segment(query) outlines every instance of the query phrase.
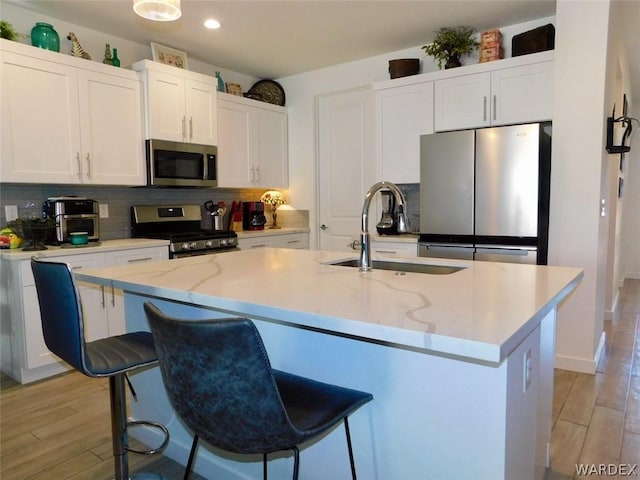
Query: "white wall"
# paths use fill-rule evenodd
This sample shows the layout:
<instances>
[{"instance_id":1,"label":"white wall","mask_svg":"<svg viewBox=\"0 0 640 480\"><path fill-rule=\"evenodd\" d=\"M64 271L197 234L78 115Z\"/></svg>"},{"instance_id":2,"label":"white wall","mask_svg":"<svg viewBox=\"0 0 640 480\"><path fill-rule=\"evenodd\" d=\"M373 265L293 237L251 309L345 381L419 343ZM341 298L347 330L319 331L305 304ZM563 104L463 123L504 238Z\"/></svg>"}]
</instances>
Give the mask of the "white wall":
<instances>
[{"instance_id":1,"label":"white wall","mask_svg":"<svg viewBox=\"0 0 640 480\"><path fill-rule=\"evenodd\" d=\"M625 205L624 197L618 198L618 188L619 178L624 178L624 173L620 171L620 154L609 154L605 165L607 190L606 192L609 208L606 286L605 295L605 318L614 320L618 312L620 288L624 279L624 258L622 250L622 224ZM609 19L607 75L608 79L605 95L605 110L610 116L615 104L616 118L622 114L623 94L627 94L628 101L630 94L630 79L627 53L624 47L624 30L616 27L622 24L625 13L622 2L612 2L611 7L611 14Z\"/></svg>"},{"instance_id":2,"label":"white wall","mask_svg":"<svg viewBox=\"0 0 640 480\"><path fill-rule=\"evenodd\" d=\"M71 42L65 38L69 32L74 32L83 48L91 55L92 61L102 62L105 51L105 44L109 43L112 48L118 48L118 56L121 61L121 67L125 68L140 60L152 58L150 45L136 43L105 33L90 29L55 18L39 14L27 9L21 8L14 4L6 2L2 2L1 18L12 24L18 33L29 35L32 28L36 22L43 22L50 23L60 36L60 53L69 54L71 50ZM223 79L227 82L240 83L246 92L257 79L253 77L199 61L188 57L187 51L189 70L196 72L214 76L216 70L221 72ZM30 45L30 37L21 41ZM180 45L171 45L179 49Z\"/></svg>"},{"instance_id":3,"label":"white wall","mask_svg":"<svg viewBox=\"0 0 640 480\"><path fill-rule=\"evenodd\" d=\"M608 229L609 216L600 216L601 199L607 199L606 170L609 158L605 153L605 109L605 93L607 89L607 43L609 16L609 1L577 2L570 0L558 0L556 10L556 44L554 88L554 132L552 165L549 263L582 267L585 271L584 280L562 306L558 317L556 360L558 367L595 373L597 350L602 338L603 327Z\"/></svg>"},{"instance_id":4,"label":"white wall","mask_svg":"<svg viewBox=\"0 0 640 480\"><path fill-rule=\"evenodd\" d=\"M640 279L640 218L639 214L640 210L640 136L638 132L640 125L634 124L635 133L632 150L626 156L625 162L626 166L624 173L624 209L622 213L622 237L621 244L622 256L621 277ZM633 98L633 102L630 105L630 116L640 119L640 98Z\"/></svg>"}]
</instances>

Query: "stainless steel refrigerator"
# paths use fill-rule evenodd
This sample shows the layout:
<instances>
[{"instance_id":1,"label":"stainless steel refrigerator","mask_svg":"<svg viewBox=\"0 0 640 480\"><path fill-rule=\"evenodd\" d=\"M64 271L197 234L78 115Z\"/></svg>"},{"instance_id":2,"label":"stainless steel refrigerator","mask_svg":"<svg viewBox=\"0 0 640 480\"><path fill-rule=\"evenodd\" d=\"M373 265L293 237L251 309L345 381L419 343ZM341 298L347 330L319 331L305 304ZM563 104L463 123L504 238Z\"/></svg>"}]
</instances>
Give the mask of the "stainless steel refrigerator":
<instances>
[{"instance_id":1,"label":"stainless steel refrigerator","mask_svg":"<svg viewBox=\"0 0 640 480\"><path fill-rule=\"evenodd\" d=\"M425 257L458 258L516 263L547 264L549 206L549 189L551 154L551 122L531 124L439 133L421 136L420 195L420 225L419 254Z\"/></svg>"}]
</instances>

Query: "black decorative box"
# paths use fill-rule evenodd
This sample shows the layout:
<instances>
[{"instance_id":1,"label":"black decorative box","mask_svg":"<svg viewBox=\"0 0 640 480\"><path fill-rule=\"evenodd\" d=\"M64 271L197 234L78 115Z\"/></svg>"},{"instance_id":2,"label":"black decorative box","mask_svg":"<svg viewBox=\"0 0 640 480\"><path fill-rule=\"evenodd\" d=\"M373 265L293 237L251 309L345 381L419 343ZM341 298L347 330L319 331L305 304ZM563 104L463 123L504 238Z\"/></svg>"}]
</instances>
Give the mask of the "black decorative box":
<instances>
[{"instance_id":1,"label":"black decorative box","mask_svg":"<svg viewBox=\"0 0 640 480\"><path fill-rule=\"evenodd\" d=\"M554 49L555 37L555 28L551 23L520 34L513 36L512 41L512 56L514 57Z\"/></svg>"}]
</instances>

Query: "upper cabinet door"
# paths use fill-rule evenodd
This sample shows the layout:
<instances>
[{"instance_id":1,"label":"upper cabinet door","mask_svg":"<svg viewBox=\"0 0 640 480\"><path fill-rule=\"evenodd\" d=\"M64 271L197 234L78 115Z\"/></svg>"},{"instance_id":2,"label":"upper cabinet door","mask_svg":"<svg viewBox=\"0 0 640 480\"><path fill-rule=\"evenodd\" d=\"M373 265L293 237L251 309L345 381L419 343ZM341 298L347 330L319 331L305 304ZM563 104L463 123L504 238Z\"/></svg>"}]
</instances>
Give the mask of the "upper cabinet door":
<instances>
[{"instance_id":1,"label":"upper cabinet door","mask_svg":"<svg viewBox=\"0 0 640 480\"><path fill-rule=\"evenodd\" d=\"M1 56L2 66L1 98L2 108L2 152L0 177L2 182L74 184L82 181L80 150L80 129L78 112L76 71L73 67L3 51Z\"/></svg>"},{"instance_id":2,"label":"upper cabinet door","mask_svg":"<svg viewBox=\"0 0 640 480\"><path fill-rule=\"evenodd\" d=\"M499 70L492 72L491 82L492 98L492 125L498 125L515 124L551 120L553 112L553 62L542 62L529 65Z\"/></svg>"},{"instance_id":3,"label":"upper cabinet door","mask_svg":"<svg viewBox=\"0 0 640 480\"><path fill-rule=\"evenodd\" d=\"M288 118L286 114L265 109L257 109L256 124L256 140L257 156L256 165L258 169L257 178L259 186L287 188L288 184Z\"/></svg>"},{"instance_id":4,"label":"upper cabinet door","mask_svg":"<svg viewBox=\"0 0 640 480\"><path fill-rule=\"evenodd\" d=\"M219 93L217 114L218 118L218 159L219 187L261 187L286 188L288 184L288 117L285 108L223 93Z\"/></svg>"},{"instance_id":5,"label":"upper cabinet door","mask_svg":"<svg viewBox=\"0 0 640 480\"><path fill-rule=\"evenodd\" d=\"M115 185L142 185L146 184L143 126L141 107L141 91L140 82L136 79L121 78L90 71L78 71L79 98L82 139L82 159L84 181L96 184Z\"/></svg>"},{"instance_id":6,"label":"upper cabinet door","mask_svg":"<svg viewBox=\"0 0 640 480\"><path fill-rule=\"evenodd\" d=\"M250 128L251 118L249 110L241 105L231 102L219 100L217 113L219 121L218 134L219 138L218 149L218 165L219 187L249 187L253 186L250 170L250 156L253 148L250 137Z\"/></svg>"},{"instance_id":7,"label":"upper cabinet door","mask_svg":"<svg viewBox=\"0 0 640 480\"><path fill-rule=\"evenodd\" d=\"M449 78L435 81L435 131L457 130L490 126L528 123L552 119L553 91L553 61L545 61L529 64L516 66L480 73Z\"/></svg>"},{"instance_id":8,"label":"upper cabinet door","mask_svg":"<svg viewBox=\"0 0 640 480\"><path fill-rule=\"evenodd\" d=\"M432 81L417 84L385 89L376 91L377 149L379 157L377 179L396 183L418 183L420 175L420 135L434 133L433 116L434 85Z\"/></svg>"},{"instance_id":9,"label":"upper cabinet door","mask_svg":"<svg viewBox=\"0 0 640 480\"><path fill-rule=\"evenodd\" d=\"M181 142L186 141L187 129L185 86L185 80L181 77L149 69L147 79L147 95L148 101L146 106L147 116L147 132L149 138L160 139Z\"/></svg>"},{"instance_id":10,"label":"upper cabinet door","mask_svg":"<svg viewBox=\"0 0 640 480\"><path fill-rule=\"evenodd\" d=\"M192 80L187 80L185 85L186 105L186 141L192 143L208 145L217 145L217 117L216 113L217 103L217 95L216 86L208 83Z\"/></svg>"},{"instance_id":11,"label":"upper cabinet door","mask_svg":"<svg viewBox=\"0 0 640 480\"><path fill-rule=\"evenodd\" d=\"M138 72L144 83L146 120L146 138L208 145L217 145L217 78L165 65L147 60L143 60L133 65L132 69Z\"/></svg>"},{"instance_id":12,"label":"upper cabinet door","mask_svg":"<svg viewBox=\"0 0 640 480\"><path fill-rule=\"evenodd\" d=\"M435 131L466 129L490 125L490 73L487 72L439 80L435 82Z\"/></svg>"}]
</instances>

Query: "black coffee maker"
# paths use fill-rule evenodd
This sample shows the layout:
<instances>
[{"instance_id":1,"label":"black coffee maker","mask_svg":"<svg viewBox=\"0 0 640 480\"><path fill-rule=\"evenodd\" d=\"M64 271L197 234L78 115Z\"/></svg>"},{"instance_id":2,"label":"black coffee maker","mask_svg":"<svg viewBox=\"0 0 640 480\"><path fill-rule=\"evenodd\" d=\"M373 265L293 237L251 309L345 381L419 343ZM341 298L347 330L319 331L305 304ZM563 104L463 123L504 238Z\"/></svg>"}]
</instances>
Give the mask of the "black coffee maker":
<instances>
[{"instance_id":1,"label":"black coffee maker","mask_svg":"<svg viewBox=\"0 0 640 480\"><path fill-rule=\"evenodd\" d=\"M263 230L267 221L264 212L264 202L243 202L243 230Z\"/></svg>"},{"instance_id":2,"label":"black coffee maker","mask_svg":"<svg viewBox=\"0 0 640 480\"><path fill-rule=\"evenodd\" d=\"M382 213L380 221L378 222L376 226L378 234L383 235L398 235L397 222L397 215L395 198L392 192L388 190L384 190L380 192L382 200Z\"/></svg>"}]
</instances>

